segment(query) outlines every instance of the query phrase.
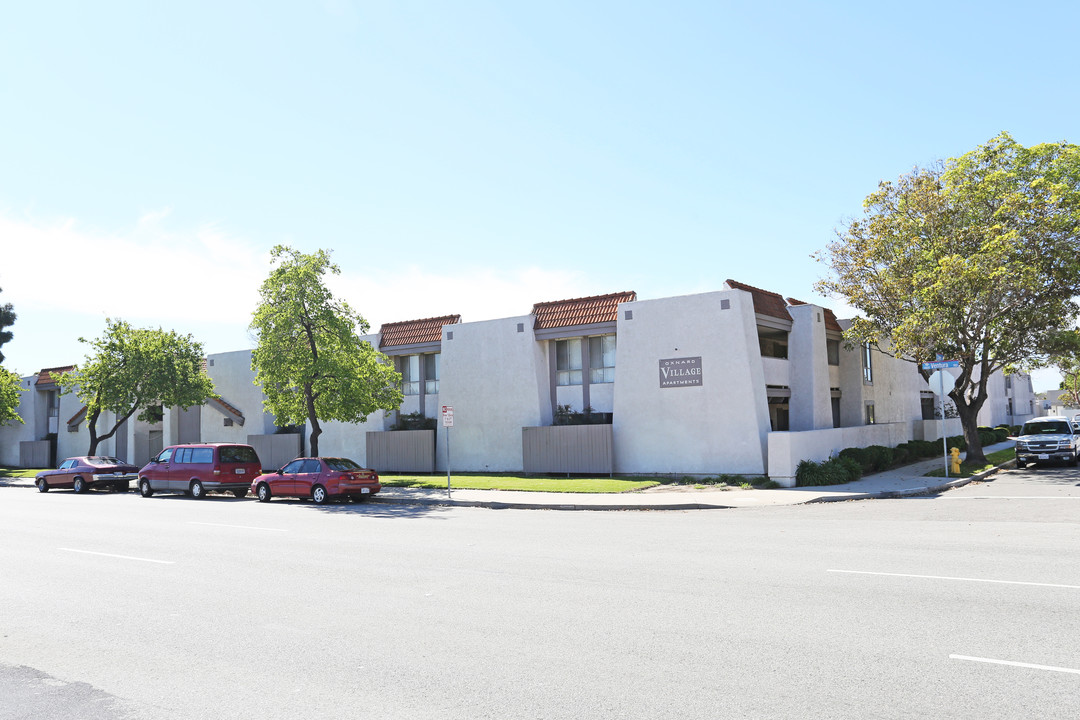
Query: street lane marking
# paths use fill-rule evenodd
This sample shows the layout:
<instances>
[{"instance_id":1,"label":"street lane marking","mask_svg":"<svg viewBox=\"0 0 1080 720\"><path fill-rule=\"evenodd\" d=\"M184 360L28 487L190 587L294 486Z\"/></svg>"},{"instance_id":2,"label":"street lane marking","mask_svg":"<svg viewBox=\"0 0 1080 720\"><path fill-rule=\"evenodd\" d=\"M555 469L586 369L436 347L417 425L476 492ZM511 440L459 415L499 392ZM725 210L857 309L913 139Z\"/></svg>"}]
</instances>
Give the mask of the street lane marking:
<instances>
[{"instance_id":1,"label":"street lane marking","mask_svg":"<svg viewBox=\"0 0 1080 720\"><path fill-rule=\"evenodd\" d=\"M248 526L225 524L202 522L194 521L189 521L189 524L194 524L199 525L240 529L256 530L278 532L287 532L286 529L267 528L261 527Z\"/></svg>"},{"instance_id":2,"label":"street lane marking","mask_svg":"<svg viewBox=\"0 0 1080 720\"><path fill-rule=\"evenodd\" d=\"M1080 589L1080 585L1057 584L1019 581L998 580L992 579L937 576L894 573L861 571L830 569L826 572L896 577L958 581L1019 585L1071 589Z\"/></svg>"},{"instance_id":3,"label":"street lane marking","mask_svg":"<svg viewBox=\"0 0 1080 720\"><path fill-rule=\"evenodd\" d=\"M943 496L938 499L957 500L975 500L998 499L1023 500L1080 500L1080 496L968 496L964 497L958 496Z\"/></svg>"},{"instance_id":4,"label":"street lane marking","mask_svg":"<svg viewBox=\"0 0 1080 720\"><path fill-rule=\"evenodd\" d=\"M962 660L976 662L1005 665L1010 666L1074 674L1080 674L1080 669L1076 669L1027 663L995 659L985 658L951 654L950 659Z\"/></svg>"},{"instance_id":5,"label":"street lane marking","mask_svg":"<svg viewBox=\"0 0 1080 720\"><path fill-rule=\"evenodd\" d=\"M121 555L99 552L78 549L58 548L62 551L87 554L122 559L146 562L162 564L176 564L172 561L167 561Z\"/></svg>"}]
</instances>

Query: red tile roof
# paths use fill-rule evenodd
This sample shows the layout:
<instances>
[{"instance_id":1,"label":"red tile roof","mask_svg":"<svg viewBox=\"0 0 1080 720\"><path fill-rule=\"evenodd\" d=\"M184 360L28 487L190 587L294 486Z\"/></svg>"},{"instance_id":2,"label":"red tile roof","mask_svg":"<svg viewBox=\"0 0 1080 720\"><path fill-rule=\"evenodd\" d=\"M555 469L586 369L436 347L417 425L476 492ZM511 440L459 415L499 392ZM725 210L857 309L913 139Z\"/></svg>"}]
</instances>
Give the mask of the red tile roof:
<instances>
[{"instance_id":1,"label":"red tile roof","mask_svg":"<svg viewBox=\"0 0 1080 720\"><path fill-rule=\"evenodd\" d=\"M389 347L441 341L442 326L461 323L461 315L449 315L440 317L383 324L380 328L380 347Z\"/></svg>"},{"instance_id":2,"label":"red tile roof","mask_svg":"<svg viewBox=\"0 0 1080 720\"><path fill-rule=\"evenodd\" d=\"M838 332L843 332L842 328L839 324L838 320L833 311L827 308L823 308L824 312L826 329ZM789 297L787 301L789 305L804 305L809 304Z\"/></svg>"},{"instance_id":3,"label":"red tile roof","mask_svg":"<svg viewBox=\"0 0 1080 720\"><path fill-rule=\"evenodd\" d=\"M637 300L636 292L628 291L616 293L565 300L538 303L534 305L532 313L535 317L534 329L547 329L617 321L618 304Z\"/></svg>"},{"instance_id":4,"label":"red tile roof","mask_svg":"<svg viewBox=\"0 0 1080 720\"><path fill-rule=\"evenodd\" d=\"M86 405L83 405L80 410L67 421L67 426L76 426L81 423L85 416L88 409Z\"/></svg>"},{"instance_id":5,"label":"red tile roof","mask_svg":"<svg viewBox=\"0 0 1080 720\"><path fill-rule=\"evenodd\" d=\"M223 399L219 397L217 398L210 398L208 402L219 405L229 412L237 416L242 419L244 416L241 410L232 405Z\"/></svg>"},{"instance_id":6,"label":"red tile roof","mask_svg":"<svg viewBox=\"0 0 1080 720\"><path fill-rule=\"evenodd\" d=\"M729 288L747 291L752 294L755 313L790 321L791 317L786 308L787 304L780 294L764 290L728 279L724 282Z\"/></svg>"},{"instance_id":7,"label":"red tile roof","mask_svg":"<svg viewBox=\"0 0 1080 720\"><path fill-rule=\"evenodd\" d=\"M53 368L43 369L38 373L37 379L35 384L39 385L55 383L58 377L75 369L73 365Z\"/></svg>"}]
</instances>

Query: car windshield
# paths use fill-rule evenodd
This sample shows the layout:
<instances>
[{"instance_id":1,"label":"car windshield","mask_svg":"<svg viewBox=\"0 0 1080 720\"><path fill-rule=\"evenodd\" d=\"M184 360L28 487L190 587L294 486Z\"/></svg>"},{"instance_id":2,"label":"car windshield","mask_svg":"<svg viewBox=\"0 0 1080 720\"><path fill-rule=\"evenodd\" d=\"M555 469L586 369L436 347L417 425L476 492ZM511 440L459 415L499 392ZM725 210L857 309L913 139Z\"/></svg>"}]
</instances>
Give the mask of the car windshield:
<instances>
[{"instance_id":1,"label":"car windshield","mask_svg":"<svg viewBox=\"0 0 1080 720\"><path fill-rule=\"evenodd\" d=\"M1023 426L1021 435L1054 434L1070 434L1072 431L1068 423L1064 421L1058 422L1049 422L1027 423Z\"/></svg>"},{"instance_id":2,"label":"car windshield","mask_svg":"<svg viewBox=\"0 0 1080 720\"><path fill-rule=\"evenodd\" d=\"M121 464L121 461L114 457L99 456L86 457L86 461L89 465L96 466L104 466Z\"/></svg>"},{"instance_id":3,"label":"car windshield","mask_svg":"<svg viewBox=\"0 0 1080 720\"><path fill-rule=\"evenodd\" d=\"M344 458L325 458L324 461L330 469L337 471L347 471L362 470L362 467L350 459Z\"/></svg>"}]
</instances>

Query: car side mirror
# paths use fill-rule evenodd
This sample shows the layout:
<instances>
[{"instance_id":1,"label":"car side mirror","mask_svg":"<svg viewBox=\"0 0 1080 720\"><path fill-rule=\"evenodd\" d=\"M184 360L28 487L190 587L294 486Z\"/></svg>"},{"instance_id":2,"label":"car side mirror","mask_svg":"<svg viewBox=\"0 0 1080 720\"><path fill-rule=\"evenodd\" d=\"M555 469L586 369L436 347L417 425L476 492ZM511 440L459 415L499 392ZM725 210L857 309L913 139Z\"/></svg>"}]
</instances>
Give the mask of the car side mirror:
<instances>
[{"instance_id":1,"label":"car side mirror","mask_svg":"<svg viewBox=\"0 0 1080 720\"><path fill-rule=\"evenodd\" d=\"M284 472L283 467L282 469L278 469L276 472L279 476L284 474Z\"/></svg>"}]
</instances>

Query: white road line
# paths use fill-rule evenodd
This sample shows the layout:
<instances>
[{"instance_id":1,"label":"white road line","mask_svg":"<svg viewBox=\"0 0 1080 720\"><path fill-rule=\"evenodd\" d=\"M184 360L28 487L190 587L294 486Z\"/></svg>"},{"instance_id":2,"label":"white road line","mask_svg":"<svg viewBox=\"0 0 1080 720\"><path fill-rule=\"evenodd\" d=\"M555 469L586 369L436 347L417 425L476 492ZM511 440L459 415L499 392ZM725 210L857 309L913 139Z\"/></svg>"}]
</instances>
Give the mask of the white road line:
<instances>
[{"instance_id":1,"label":"white road line","mask_svg":"<svg viewBox=\"0 0 1080 720\"><path fill-rule=\"evenodd\" d=\"M1080 589L1080 585L1057 584L1019 581L1000 580L980 578L971 578L893 573L831 569L830 569L826 572L896 577L973 582L1019 585L1070 589Z\"/></svg>"},{"instance_id":2,"label":"white road line","mask_svg":"<svg viewBox=\"0 0 1080 720\"><path fill-rule=\"evenodd\" d=\"M1027 663L995 659L959 655L951 654L949 659L961 660L1026 668L1074 674L1080 674L1080 669L1076 669Z\"/></svg>"},{"instance_id":3,"label":"white road line","mask_svg":"<svg viewBox=\"0 0 1080 720\"><path fill-rule=\"evenodd\" d=\"M84 550L79 549L59 548L59 550L63 551L86 554L122 559L162 564L176 564L172 561L167 561L121 555Z\"/></svg>"},{"instance_id":4,"label":"white road line","mask_svg":"<svg viewBox=\"0 0 1080 720\"><path fill-rule=\"evenodd\" d=\"M261 527L247 526L226 524L212 523L193 521L189 521L189 524L194 524L199 525L240 529L256 530L276 532L287 532L286 529L267 528Z\"/></svg>"},{"instance_id":5,"label":"white road line","mask_svg":"<svg viewBox=\"0 0 1080 720\"><path fill-rule=\"evenodd\" d=\"M954 500L980 500L999 499L1022 500L1080 500L1080 496L943 496L937 499Z\"/></svg>"}]
</instances>

